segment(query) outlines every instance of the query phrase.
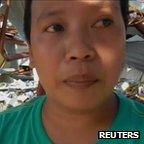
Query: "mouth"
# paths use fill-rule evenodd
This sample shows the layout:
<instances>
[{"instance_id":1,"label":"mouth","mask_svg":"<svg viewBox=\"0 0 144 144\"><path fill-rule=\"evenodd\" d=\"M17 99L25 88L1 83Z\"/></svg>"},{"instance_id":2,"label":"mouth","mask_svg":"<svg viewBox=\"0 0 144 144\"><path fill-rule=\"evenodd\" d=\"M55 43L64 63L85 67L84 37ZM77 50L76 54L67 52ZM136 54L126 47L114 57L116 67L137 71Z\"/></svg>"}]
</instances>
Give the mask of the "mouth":
<instances>
[{"instance_id":1,"label":"mouth","mask_svg":"<svg viewBox=\"0 0 144 144\"><path fill-rule=\"evenodd\" d=\"M97 80L95 81L64 81L64 83L68 86L72 88L79 89L84 89L88 88L93 85L97 82Z\"/></svg>"},{"instance_id":2,"label":"mouth","mask_svg":"<svg viewBox=\"0 0 144 144\"><path fill-rule=\"evenodd\" d=\"M63 81L64 84L71 88L78 89L85 89L90 87L94 85L98 82L98 79L93 78L90 76L80 76L76 75L78 76L73 76L69 78L68 79Z\"/></svg>"}]
</instances>

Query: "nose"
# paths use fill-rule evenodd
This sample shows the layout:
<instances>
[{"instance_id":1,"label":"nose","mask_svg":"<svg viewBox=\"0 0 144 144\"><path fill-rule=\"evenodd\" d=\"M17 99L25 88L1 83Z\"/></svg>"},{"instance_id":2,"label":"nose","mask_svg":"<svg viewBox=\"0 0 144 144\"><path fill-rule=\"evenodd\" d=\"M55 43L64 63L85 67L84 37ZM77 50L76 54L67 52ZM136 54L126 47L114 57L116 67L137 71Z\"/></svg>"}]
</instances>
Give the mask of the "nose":
<instances>
[{"instance_id":1,"label":"nose","mask_svg":"<svg viewBox=\"0 0 144 144\"><path fill-rule=\"evenodd\" d=\"M88 61L93 60L95 57L95 52L94 48L93 48L87 43L82 40L79 39L75 40L74 41L74 37L73 40L70 42L69 42L67 46L68 48L66 55L66 60L69 61L75 60Z\"/></svg>"}]
</instances>

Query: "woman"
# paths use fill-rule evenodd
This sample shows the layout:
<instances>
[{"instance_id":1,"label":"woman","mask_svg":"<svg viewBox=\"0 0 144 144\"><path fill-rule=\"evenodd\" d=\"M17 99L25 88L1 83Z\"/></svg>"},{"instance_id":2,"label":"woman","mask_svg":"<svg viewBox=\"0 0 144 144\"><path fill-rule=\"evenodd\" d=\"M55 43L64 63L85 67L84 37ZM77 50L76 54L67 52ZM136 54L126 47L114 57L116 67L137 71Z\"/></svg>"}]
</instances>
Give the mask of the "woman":
<instances>
[{"instance_id":1,"label":"woman","mask_svg":"<svg viewBox=\"0 0 144 144\"><path fill-rule=\"evenodd\" d=\"M28 0L26 5L25 14L25 29L26 37L30 47L30 56L31 66L36 68L42 85L47 94L31 101L31 102L19 107L12 109L1 114L0 118L1 122L1 131L0 138L2 143L15 144L21 143L24 144L36 144L49 144L53 143L58 144L91 144L96 143L109 144L126 143L124 144L137 143L143 143L144 113L144 107L143 105L113 92L113 88L117 82L120 74L124 59L125 47L125 36L126 14L128 5L128 1L113 1L109 0L105 1L81 0L73 1L48 1ZM98 131L131 131L130 137L129 135L114 137L113 135L114 140L106 139L98 139L99 135ZM140 131L140 139L134 139L132 131ZM118 140L114 138L123 138ZM105 134L102 138L107 137Z\"/></svg>"}]
</instances>

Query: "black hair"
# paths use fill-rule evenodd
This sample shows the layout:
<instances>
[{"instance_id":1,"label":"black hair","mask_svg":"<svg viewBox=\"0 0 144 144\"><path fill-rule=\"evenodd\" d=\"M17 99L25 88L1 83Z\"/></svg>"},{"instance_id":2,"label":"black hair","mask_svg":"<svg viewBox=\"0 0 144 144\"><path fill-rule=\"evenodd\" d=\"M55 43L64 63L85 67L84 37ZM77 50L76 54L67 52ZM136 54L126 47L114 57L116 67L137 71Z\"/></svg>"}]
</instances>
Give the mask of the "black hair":
<instances>
[{"instance_id":1,"label":"black hair","mask_svg":"<svg viewBox=\"0 0 144 144\"><path fill-rule=\"evenodd\" d=\"M24 17L24 29L25 37L28 42L30 42L30 38L31 26L31 13L32 1L34 0L25 0L25 4ZM129 2L129 0L120 0L121 10L124 22L126 27L127 27L128 19Z\"/></svg>"}]
</instances>

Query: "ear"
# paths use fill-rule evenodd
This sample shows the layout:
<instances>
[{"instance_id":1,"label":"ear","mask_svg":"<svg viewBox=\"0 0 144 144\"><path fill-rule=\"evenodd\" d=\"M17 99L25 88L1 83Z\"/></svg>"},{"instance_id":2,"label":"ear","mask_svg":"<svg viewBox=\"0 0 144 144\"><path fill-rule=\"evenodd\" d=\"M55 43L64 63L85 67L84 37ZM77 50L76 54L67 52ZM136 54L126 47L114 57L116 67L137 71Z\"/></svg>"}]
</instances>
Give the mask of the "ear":
<instances>
[{"instance_id":1,"label":"ear","mask_svg":"<svg viewBox=\"0 0 144 144\"><path fill-rule=\"evenodd\" d=\"M31 68L34 68L35 66L35 62L34 61L32 49L30 43L28 41L29 52L29 56L30 64L29 64Z\"/></svg>"}]
</instances>

